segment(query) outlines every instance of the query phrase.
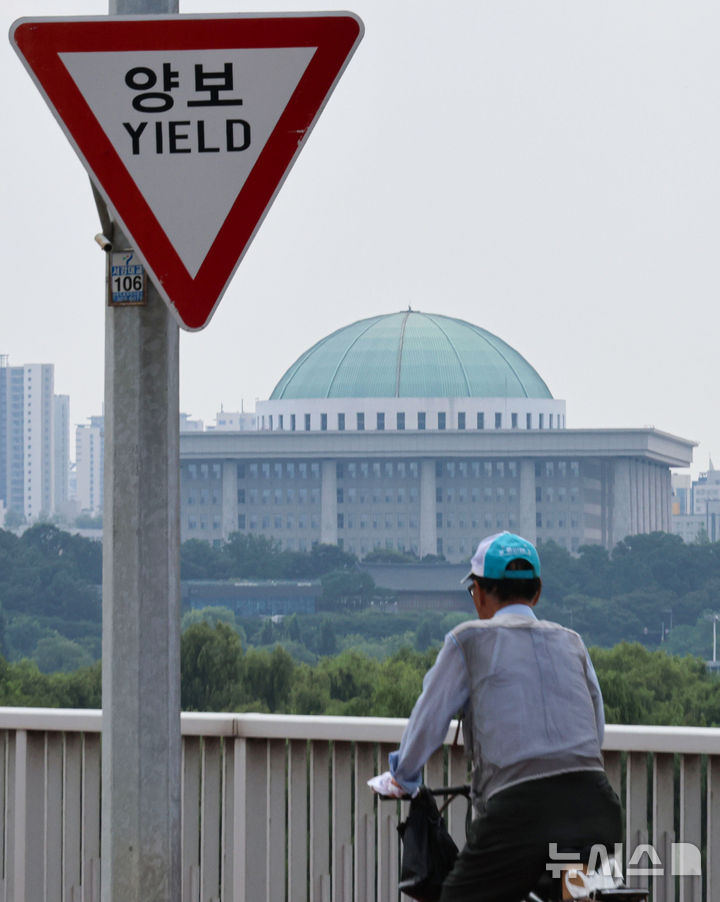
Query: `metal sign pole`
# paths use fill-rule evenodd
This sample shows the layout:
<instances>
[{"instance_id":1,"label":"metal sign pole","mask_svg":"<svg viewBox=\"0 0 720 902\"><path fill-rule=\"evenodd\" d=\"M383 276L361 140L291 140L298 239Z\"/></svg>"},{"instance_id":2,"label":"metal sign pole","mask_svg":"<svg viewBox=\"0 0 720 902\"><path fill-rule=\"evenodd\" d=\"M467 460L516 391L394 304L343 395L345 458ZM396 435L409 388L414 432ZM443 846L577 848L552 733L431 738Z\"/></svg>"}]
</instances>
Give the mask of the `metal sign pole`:
<instances>
[{"instance_id":1,"label":"metal sign pole","mask_svg":"<svg viewBox=\"0 0 720 902\"><path fill-rule=\"evenodd\" d=\"M181 897L181 796L179 549L179 329L153 283L148 282L146 306L107 307L106 317L103 629L102 871L102 902L177 902ZM178 0L109 0L109 14L178 13ZM110 239L116 249L130 246L116 222Z\"/></svg>"}]
</instances>

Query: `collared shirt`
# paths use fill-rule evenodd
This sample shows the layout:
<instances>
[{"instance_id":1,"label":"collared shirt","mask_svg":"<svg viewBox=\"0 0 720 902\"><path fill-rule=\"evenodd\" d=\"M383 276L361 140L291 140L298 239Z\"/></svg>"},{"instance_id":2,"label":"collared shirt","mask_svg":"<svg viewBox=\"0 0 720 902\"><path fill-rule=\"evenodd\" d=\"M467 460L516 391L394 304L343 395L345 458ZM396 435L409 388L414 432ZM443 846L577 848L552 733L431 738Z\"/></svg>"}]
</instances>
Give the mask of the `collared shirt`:
<instances>
[{"instance_id":1,"label":"collared shirt","mask_svg":"<svg viewBox=\"0 0 720 902\"><path fill-rule=\"evenodd\" d=\"M470 697L471 683L467 658L455 633L464 627L492 623L492 627L501 627L506 619L508 625L518 625L518 618L534 621L540 626L530 605L520 603L503 606L490 621L476 621L471 624L464 624L448 635L434 665L425 675L422 692L415 705L402 739L399 750L390 754L390 770L394 778L410 793L420 785L422 766L445 739L451 718L465 708ZM598 747L602 742L604 731L604 714L601 694L595 671L585 649L585 673L589 695L593 704ZM523 753L526 759L541 758L545 748L540 738L530 731L523 735ZM527 670L527 680L533 679L535 668L545 666L541 661L516 662L521 673ZM485 712L484 720L495 719L501 727L508 719L506 710ZM564 704L563 698L549 695L542 702L549 708Z\"/></svg>"}]
</instances>

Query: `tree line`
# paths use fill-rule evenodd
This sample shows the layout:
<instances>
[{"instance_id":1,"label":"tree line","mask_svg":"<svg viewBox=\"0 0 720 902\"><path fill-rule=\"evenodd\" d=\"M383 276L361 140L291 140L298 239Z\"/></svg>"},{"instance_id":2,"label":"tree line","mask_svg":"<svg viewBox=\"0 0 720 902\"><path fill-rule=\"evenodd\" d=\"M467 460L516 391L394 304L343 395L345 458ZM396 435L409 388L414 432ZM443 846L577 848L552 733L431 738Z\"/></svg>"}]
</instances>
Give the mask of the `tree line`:
<instances>
[{"instance_id":1,"label":"tree line","mask_svg":"<svg viewBox=\"0 0 720 902\"><path fill-rule=\"evenodd\" d=\"M663 533L628 537L610 552L599 546L583 546L575 556L552 542L541 545L544 587L538 614L577 629L588 644L607 648L624 641L710 659L713 653L713 614L720 609L720 543L685 544L679 536ZM299 662L315 663L318 657L355 647L376 658L391 655L405 645L421 652L450 628L432 612L394 613L379 624L376 611L391 608L392 594L375 585L356 557L335 546L319 545L308 552L285 552L278 542L261 536L236 533L218 547L193 539L181 547L182 579L319 579L323 585L320 606L325 618L301 617L282 625L256 619L234 620L246 645L268 648L280 641ZM19 535L0 529L0 652L9 662L31 657L43 672L70 671L90 664L100 657L102 544L63 531L52 525L40 522ZM389 556L399 565L413 562L412 556L378 551L373 558Z\"/></svg>"},{"instance_id":2,"label":"tree line","mask_svg":"<svg viewBox=\"0 0 720 902\"><path fill-rule=\"evenodd\" d=\"M351 649L321 658L315 665L296 660L280 644L271 649L244 648L239 633L227 623L200 621L187 628L182 637L181 664L181 698L184 711L287 713L291 714L407 717L422 687L422 678L436 657L437 645L422 652L406 647L381 660ZM603 691L607 723L720 727L720 676L709 672L702 661L691 656L680 657L632 643L622 643L612 649L591 648L590 652ZM31 660L9 663L0 658L0 705L87 708L101 707L101 676L99 663L70 673L43 674Z\"/></svg>"}]
</instances>

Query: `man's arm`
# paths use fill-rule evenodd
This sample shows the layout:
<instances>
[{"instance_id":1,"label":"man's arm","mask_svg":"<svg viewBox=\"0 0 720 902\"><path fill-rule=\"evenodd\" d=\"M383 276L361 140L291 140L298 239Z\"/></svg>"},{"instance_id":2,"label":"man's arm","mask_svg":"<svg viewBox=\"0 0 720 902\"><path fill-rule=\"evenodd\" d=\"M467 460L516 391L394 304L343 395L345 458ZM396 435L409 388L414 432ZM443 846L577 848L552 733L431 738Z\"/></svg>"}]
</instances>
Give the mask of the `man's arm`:
<instances>
[{"instance_id":1,"label":"man's arm","mask_svg":"<svg viewBox=\"0 0 720 902\"><path fill-rule=\"evenodd\" d=\"M586 671L589 689L595 711L597 730L600 745L602 746L604 735L605 718L604 711L604 704L598 679L587 648L585 648L586 662Z\"/></svg>"},{"instance_id":2,"label":"man's arm","mask_svg":"<svg viewBox=\"0 0 720 902\"><path fill-rule=\"evenodd\" d=\"M395 780L409 793L413 793L420 784L422 767L435 750L442 744L453 716L464 707L469 695L469 678L464 655L453 636L448 635L434 665L426 674L423 681L423 690L414 707L402 738L399 750L390 754L390 772Z\"/></svg>"}]
</instances>

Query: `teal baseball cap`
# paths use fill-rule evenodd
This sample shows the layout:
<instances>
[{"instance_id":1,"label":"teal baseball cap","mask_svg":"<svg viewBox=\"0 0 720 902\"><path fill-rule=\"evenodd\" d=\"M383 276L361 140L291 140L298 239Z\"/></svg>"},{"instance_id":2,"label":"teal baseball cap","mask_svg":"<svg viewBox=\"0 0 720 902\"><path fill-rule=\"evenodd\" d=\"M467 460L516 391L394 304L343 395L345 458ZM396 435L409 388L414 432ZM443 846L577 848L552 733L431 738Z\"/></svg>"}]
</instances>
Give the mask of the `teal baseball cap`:
<instances>
[{"instance_id":1,"label":"teal baseball cap","mask_svg":"<svg viewBox=\"0 0 720 902\"><path fill-rule=\"evenodd\" d=\"M540 577L540 560L536 549L532 543L521 537L506 531L485 538L479 544L471 560L471 570L462 581L475 577L489 579L531 579ZM532 570L507 570L508 563L518 559L525 560L532 566Z\"/></svg>"}]
</instances>

